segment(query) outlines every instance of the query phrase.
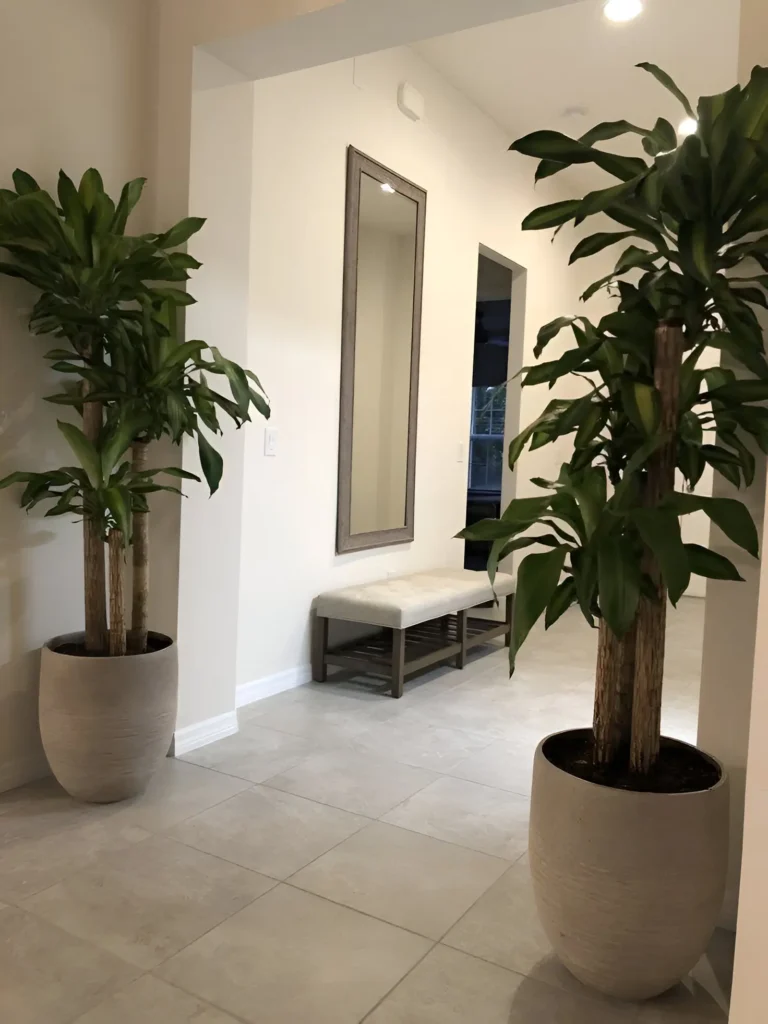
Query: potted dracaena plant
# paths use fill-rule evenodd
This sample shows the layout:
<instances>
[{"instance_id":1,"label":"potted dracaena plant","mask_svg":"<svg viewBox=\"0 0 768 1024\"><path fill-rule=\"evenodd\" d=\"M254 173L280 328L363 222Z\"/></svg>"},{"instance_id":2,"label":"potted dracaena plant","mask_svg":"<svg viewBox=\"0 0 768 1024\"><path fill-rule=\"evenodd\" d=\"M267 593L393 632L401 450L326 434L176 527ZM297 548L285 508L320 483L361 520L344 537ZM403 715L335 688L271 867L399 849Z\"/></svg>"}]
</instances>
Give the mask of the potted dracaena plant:
<instances>
[{"instance_id":1,"label":"potted dracaena plant","mask_svg":"<svg viewBox=\"0 0 768 1024\"><path fill-rule=\"evenodd\" d=\"M25 172L14 172L14 190L0 190L0 247L9 254L0 272L26 281L40 293L30 315L31 333L55 337L57 346L45 355L64 380L63 390L47 399L79 414L82 425L60 420L59 428L74 456L74 464L43 472L11 472L0 485L25 484L20 503L28 510L48 502L47 516L72 515L83 520L85 631L53 638L42 651L39 726L52 772L74 797L105 803L140 793L168 751L175 726L177 683L176 650L170 638L149 630L149 498L155 491L178 491L172 478L199 479L178 467L147 468L147 447L165 435L178 445L186 435L197 440L201 466L212 494L219 487L223 462L205 432L219 433L219 414L224 413L239 427L250 418L252 407L266 417L270 411L257 378L200 341L179 342L176 327L177 308L195 300L179 287L200 264L187 252L177 251L205 222L189 217L160 234L126 235L128 219L141 197L144 179L127 182L116 204L107 194L97 170L87 170L78 187L61 171L56 200ZM124 592L126 553L132 547L132 623L127 627ZM214 374L227 381L231 397L222 394L208 382Z\"/></svg>"},{"instance_id":2,"label":"potted dracaena plant","mask_svg":"<svg viewBox=\"0 0 768 1024\"><path fill-rule=\"evenodd\" d=\"M535 543L544 547L522 558L518 570L510 668L533 625L544 615L547 629L573 604L599 632L594 726L548 737L536 752L530 828L530 859L537 906L545 930L560 959L578 978L606 993L625 998L651 998L673 985L695 965L715 927L723 896L728 846L728 791L723 769L709 755L660 735L666 609L683 595L693 574L719 580L740 580L739 571L725 556L681 538L680 517L702 509L735 547L758 557L757 529L741 501L693 494L707 464L736 486L751 484L755 471L755 447L768 454L768 409L756 403L768 398L768 370L756 308L768 305L768 69L756 68L748 84L699 101L697 112L665 72L644 64L698 122L698 131L679 144L671 123L660 118L651 129L620 122L601 124L578 140L543 130L517 140L511 150L539 159L537 180L577 163L595 163L619 182L576 199L536 209L524 221L525 230L549 229L599 216L598 231L577 242L571 263L617 244L625 246L612 272L588 289L585 298L606 287L617 307L596 324L583 317L562 317L542 328L534 354L538 359L557 336L568 339L558 355L524 370L523 386L553 385L566 374L584 386L580 397L554 400L509 446L511 468L525 450L570 437L572 452L555 481L533 480L543 495L513 500L500 518L470 526L462 536L493 541L488 567L492 578L500 560ZM629 132L639 137L646 157L617 155L595 145ZM712 348L727 356L723 368L702 357ZM676 473L687 487L675 490Z\"/></svg>"}]
</instances>

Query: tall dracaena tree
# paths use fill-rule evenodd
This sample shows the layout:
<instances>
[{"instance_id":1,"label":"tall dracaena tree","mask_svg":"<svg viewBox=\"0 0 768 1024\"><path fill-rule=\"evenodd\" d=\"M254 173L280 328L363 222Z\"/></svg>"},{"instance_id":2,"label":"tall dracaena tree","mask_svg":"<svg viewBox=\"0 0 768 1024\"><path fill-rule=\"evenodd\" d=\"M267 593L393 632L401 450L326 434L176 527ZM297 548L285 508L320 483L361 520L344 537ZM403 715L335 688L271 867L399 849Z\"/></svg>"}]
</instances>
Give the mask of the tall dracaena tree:
<instances>
[{"instance_id":1,"label":"tall dracaena tree","mask_svg":"<svg viewBox=\"0 0 768 1024\"><path fill-rule=\"evenodd\" d=\"M22 505L28 509L43 501L54 501L47 515L75 514L84 520L86 649L94 653L138 653L147 649L149 580L148 495L157 490L176 490L170 482L157 482L156 475L198 479L177 467L147 470L147 445L165 435L179 444L185 434L197 438L201 465L212 493L218 487L224 464L202 428L218 433L221 411L240 426L250 418L251 406L267 417L270 412L257 378L200 341L179 342L176 330L176 309L195 300L179 287L200 264L189 254L176 250L204 225L201 218L187 217L164 233L126 235L128 219L141 197L144 179L127 182L116 204L106 193L98 171L87 170L78 187L61 171L56 198L44 191L30 175L17 170L13 177L15 190L0 190L0 247L10 255L0 272L26 281L40 292L29 319L32 333L54 336L60 344L45 356L70 385L48 401L73 408L82 416L82 429L70 423L58 424L79 465L42 473L16 472L0 481L0 486L25 482ZM127 634L123 601L124 548L133 543L133 621ZM205 373L221 375L229 382L231 398L210 387ZM105 541L110 547L109 628L107 617Z\"/></svg>"},{"instance_id":2,"label":"tall dracaena tree","mask_svg":"<svg viewBox=\"0 0 768 1024\"><path fill-rule=\"evenodd\" d=\"M546 494L512 501L499 520L486 520L462 534L493 541L488 570L493 578L500 559L535 543L549 549L524 556L519 567L510 665L535 622L543 615L548 628L574 603L599 631L593 755L597 774L613 779L629 771L641 786L658 763L667 597L676 604L694 575L727 580L741 579L736 567L718 552L681 540L680 517L702 509L733 543L758 557L758 535L747 509L740 501L692 494L707 464L736 486L751 484L755 471L755 445L768 454L768 409L756 403L768 398L768 369L756 307L768 307L768 68L757 68L746 86L699 100L697 112L668 75L653 65L641 64L679 100L699 129L679 145L673 126L661 117L651 129L621 121L601 124L577 140L553 131L538 131L513 143L511 150L539 159L537 181L575 164L594 163L619 181L585 196L536 209L524 222L525 230L552 229L598 217L600 230L579 240L570 263L619 244L624 246L612 273L591 285L583 298L607 288L617 308L596 324L584 317L562 317L540 329L536 359L560 332L571 332L564 353L525 369L522 386L549 385L568 374L584 382L582 396L553 402L510 444L509 463L513 468L523 451L571 437L573 450L556 481L534 480ZM595 145L627 133L639 137L646 157L618 155ZM728 367L706 368L698 364L709 348L727 354ZM688 485L683 493L675 490L676 470Z\"/></svg>"}]
</instances>

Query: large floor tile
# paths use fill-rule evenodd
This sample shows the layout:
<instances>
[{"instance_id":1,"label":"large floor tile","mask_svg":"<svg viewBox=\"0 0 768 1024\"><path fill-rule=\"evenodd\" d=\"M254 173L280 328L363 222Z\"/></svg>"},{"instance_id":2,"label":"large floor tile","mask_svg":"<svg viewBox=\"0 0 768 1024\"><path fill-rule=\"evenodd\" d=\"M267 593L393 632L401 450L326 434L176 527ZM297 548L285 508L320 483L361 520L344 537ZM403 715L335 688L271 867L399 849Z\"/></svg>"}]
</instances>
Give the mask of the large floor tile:
<instances>
[{"instance_id":1,"label":"large floor tile","mask_svg":"<svg viewBox=\"0 0 768 1024\"><path fill-rule=\"evenodd\" d=\"M269 786L369 817L378 818L436 779L435 773L367 755L343 751L332 753L320 753L308 758L289 770L268 780Z\"/></svg>"},{"instance_id":2,"label":"large floor tile","mask_svg":"<svg viewBox=\"0 0 768 1024\"><path fill-rule=\"evenodd\" d=\"M528 732L520 729L518 737L513 741L500 741L492 744L484 750L462 761L457 765L448 770L448 774L470 781L530 797L535 749L543 736L535 731Z\"/></svg>"},{"instance_id":3,"label":"large floor tile","mask_svg":"<svg viewBox=\"0 0 768 1024\"><path fill-rule=\"evenodd\" d=\"M538 920L526 857L515 864L486 892L444 938L443 943L579 997L591 996L590 991L571 975L556 958ZM672 1024L676 1021L725 1021L728 1017L722 1012L727 998L727 976L730 959L728 952L723 950L723 939L713 943L712 961L706 956L690 979L662 998L637 1007L642 1024ZM597 1001L610 1005L621 1005L594 994Z\"/></svg>"},{"instance_id":4,"label":"large floor tile","mask_svg":"<svg viewBox=\"0 0 768 1024\"><path fill-rule=\"evenodd\" d=\"M529 801L524 797L460 779L442 777L383 817L386 822L509 860L517 860L526 851L529 808Z\"/></svg>"},{"instance_id":5,"label":"large floor tile","mask_svg":"<svg viewBox=\"0 0 768 1024\"><path fill-rule=\"evenodd\" d=\"M214 768L218 771L255 783L259 783L291 768L316 751L319 744L302 737L261 727L251 721L245 721L237 734L184 755L183 760L202 766Z\"/></svg>"},{"instance_id":6,"label":"large floor tile","mask_svg":"<svg viewBox=\"0 0 768 1024\"><path fill-rule=\"evenodd\" d=\"M257 786L171 830L171 835L190 846L275 878L286 878L357 831L367 823L368 819L263 786Z\"/></svg>"},{"instance_id":7,"label":"large floor tile","mask_svg":"<svg viewBox=\"0 0 768 1024\"><path fill-rule=\"evenodd\" d=\"M439 772L446 772L471 755L489 746L489 738L456 729L431 724L426 718L414 717L408 720L398 719L382 723L369 724L367 728L358 730L351 743L358 751L393 760L409 765Z\"/></svg>"},{"instance_id":8,"label":"large floor tile","mask_svg":"<svg viewBox=\"0 0 768 1024\"><path fill-rule=\"evenodd\" d=\"M507 869L506 861L386 824L375 822L291 877L291 883L320 895L434 939L439 939L459 917Z\"/></svg>"},{"instance_id":9,"label":"large floor tile","mask_svg":"<svg viewBox=\"0 0 768 1024\"><path fill-rule=\"evenodd\" d=\"M113 807L112 813L120 815L153 832L163 831L226 800L232 796L249 788L249 782L178 760L169 757L154 777L145 793L131 801Z\"/></svg>"},{"instance_id":10,"label":"large floor tile","mask_svg":"<svg viewBox=\"0 0 768 1024\"><path fill-rule=\"evenodd\" d=\"M69 1024L116 989L129 983L139 973L135 968L106 952L70 936L46 922L19 909L8 909L0 913L0 1020L9 1024Z\"/></svg>"},{"instance_id":11,"label":"large floor tile","mask_svg":"<svg viewBox=\"0 0 768 1024\"><path fill-rule=\"evenodd\" d=\"M366 1020L367 1024L498 1024L633 1024L635 1011L603 1006L589 999L578 999L490 964L439 945L427 956Z\"/></svg>"},{"instance_id":12,"label":"large floor tile","mask_svg":"<svg viewBox=\"0 0 768 1024\"><path fill-rule=\"evenodd\" d=\"M236 1020L225 1012L215 1008L151 975L145 975L124 989L110 997L78 1019L74 1024L237 1024Z\"/></svg>"},{"instance_id":13,"label":"large floor tile","mask_svg":"<svg viewBox=\"0 0 768 1024\"><path fill-rule=\"evenodd\" d=\"M540 925L534 901L527 856L515 864L488 890L450 931L443 940L445 944L524 975L529 975L536 969L538 979L563 987L578 984L561 964L553 958L551 947Z\"/></svg>"},{"instance_id":14,"label":"large floor tile","mask_svg":"<svg viewBox=\"0 0 768 1024\"><path fill-rule=\"evenodd\" d=\"M428 940L287 886L279 886L173 958L159 969L161 976L252 1024L356 1024L431 948Z\"/></svg>"},{"instance_id":15,"label":"large floor tile","mask_svg":"<svg viewBox=\"0 0 768 1024\"><path fill-rule=\"evenodd\" d=\"M0 899L10 903L16 903L53 885L70 874L92 864L104 853L125 848L147 839L150 833L134 824L108 817L100 821L87 814L79 815L76 811L73 820L81 823L68 828L57 828L49 832L49 823L36 823L31 819L16 822L6 831L6 816L0 816Z\"/></svg>"},{"instance_id":16,"label":"large floor tile","mask_svg":"<svg viewBox=\"0 0 768 1024\"><path fill-rule=\"evenodd\" d=\"M140 846L102 858L95 866L78 873L26 901L25 908L79 937L89 941L144 969L151 969L218 924L247 905L274 885L272 880L256 873L162 837L153 837Z\"/></svg>"}]
</instances>

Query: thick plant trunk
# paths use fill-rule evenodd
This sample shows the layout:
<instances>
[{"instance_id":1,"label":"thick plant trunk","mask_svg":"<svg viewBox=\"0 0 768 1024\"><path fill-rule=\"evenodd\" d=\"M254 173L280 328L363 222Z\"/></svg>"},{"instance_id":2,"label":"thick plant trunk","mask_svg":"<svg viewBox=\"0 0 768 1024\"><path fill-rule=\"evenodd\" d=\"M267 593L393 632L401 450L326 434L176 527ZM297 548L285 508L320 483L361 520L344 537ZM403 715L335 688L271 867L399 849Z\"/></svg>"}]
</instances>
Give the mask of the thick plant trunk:
<instances>
[{"instance_id":1,"label":"thick plant trunk","mask_svg":"<svg viewBox=\"0 0 768 1024\"><path fill-rule=\"evenodd\" d=\"M124 571L125 553L123 533L119 530L113 529L109 534L108 540L110 557L109 564L109 609L110 613L109 634L109 653L112 657L125 655L127 650L124 593Z\"/></svg>"},{"instance_id":2,"label":"thick plant trunk","mask_svg":"<svg viewBox=\"0 0 768 1024\"><path fill-rule=\"evenodd\" d=\"M600 621L599 634L593 731L594 735L594 760L596 765L609 766L614 764L622 757L626 758L630 747L632 719L636 637L634 626L621 640L612 632L605 621Z\"/></svg>"},{"instance_id":3,"label":"thick plant trunk","mask_svg":"<svg viewBox=\"0 0 768 1024\"><path fill-rule=\"evenodd\" d=\"M658 564L647 550L643 562L643 571L650 576L656 589L657 600L641 597L638 610L636 660L630 765L632 773L647 774L652 771L658 759L660 747L661 712L666 628L667 593L661 579ZM654 379L661 403L661 431L670 435L670 441L657 450L648 463L645 500L648 507L655 507L674 488L676 453L676 434L679 410L680 374L684 342L682 326L674 322L661 322L656 330Z\"/></svg>"},{"instance_id":4,"label":"thick plant trunk","mask_svg":"<svg viewBox=\"0 0 768 1024\"><path fill-rule=\"evenodd\" d=\"M133 513L133 566L132 589L132 613L131 628L128 638L128 648L131 653L143 653L147 650L149 590L149 520L148 513ZM146 469L148 443L143 441L135 441L132 447L132 472L140 472Z\"/></svg>"},{"instance_id":5,"label":"thick plant trunk","mask_svg":"<svg viewBox=\"0 0 768 1024\"><path fill-rule=\"evenodd\" d=\"M84 542L85 642L87 651L104 653L107 646L107 616L105 548L101 531L101 524L85 516L83 520ZM101 402L86 402L83 406L83 431L88 440L98 447L101 432L103 415ZM83 382L83 393L87 394L89 387L88 382Z\"/></svg>"}]
</instances>

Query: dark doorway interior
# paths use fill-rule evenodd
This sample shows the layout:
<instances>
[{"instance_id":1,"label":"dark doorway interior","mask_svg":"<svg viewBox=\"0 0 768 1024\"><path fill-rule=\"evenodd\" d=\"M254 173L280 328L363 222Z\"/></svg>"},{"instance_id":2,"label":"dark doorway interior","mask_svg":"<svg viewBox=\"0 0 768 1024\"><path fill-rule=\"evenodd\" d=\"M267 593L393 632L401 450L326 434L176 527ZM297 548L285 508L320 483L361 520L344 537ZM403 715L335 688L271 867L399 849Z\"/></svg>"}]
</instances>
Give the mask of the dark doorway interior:
<instances>
[{"instance_id":1,"label":"dark doorway interior","mask_svg":"<svg viewBox=\"0 0 768 1024\"><path fill-rule=\"evenodd\" d=\"M500 513L504 443L504 431L507 389L503 386L507 379L511 312L512 270L480 253L479 258L475 329L466 524L470 525L484 518L498 517ZM485 568L491 544L487 542L466 541L465 546L465 568L481 570Z\"/></svg>"}]
</instances>

